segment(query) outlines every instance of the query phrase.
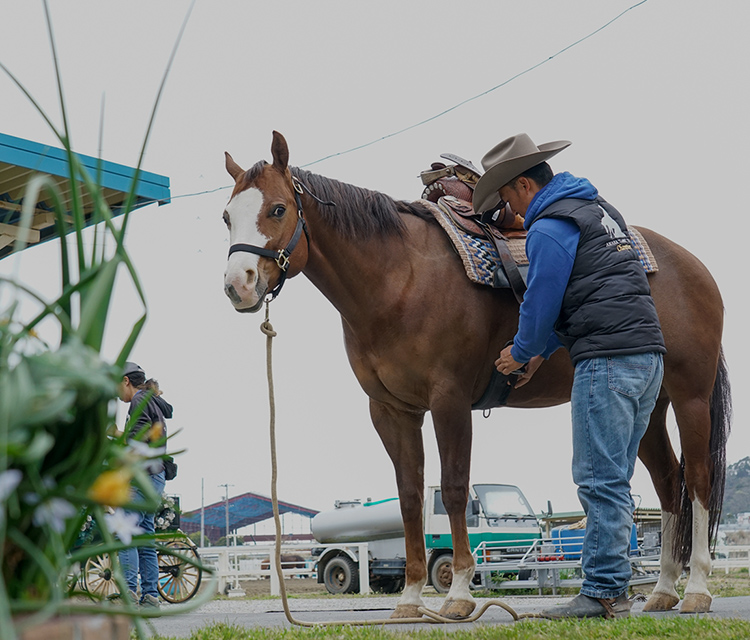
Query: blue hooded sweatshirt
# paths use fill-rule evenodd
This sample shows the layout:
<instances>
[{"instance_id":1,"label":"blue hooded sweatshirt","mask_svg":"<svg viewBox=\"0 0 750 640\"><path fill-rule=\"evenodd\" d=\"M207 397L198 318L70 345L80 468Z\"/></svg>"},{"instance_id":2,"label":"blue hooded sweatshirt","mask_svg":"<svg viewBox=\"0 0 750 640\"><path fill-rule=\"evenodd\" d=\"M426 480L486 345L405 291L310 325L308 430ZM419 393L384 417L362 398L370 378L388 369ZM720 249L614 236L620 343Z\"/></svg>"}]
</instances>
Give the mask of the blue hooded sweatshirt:
<instances>
[{"instance_id":1,"label":"blue hooded sweatshirt","mask_svg":"<svg viewBox=\"0 0 750 640\"><path fill-rule=\"evenodd\" d=\"M533 224L537 215L551 204L566 198L593 200L598 196L597 189L587 180L564 172L557 175L534 196L525 215L524 227L528 230L526 249L529 265L527 288L520 310L519 327L510 353L517 362L525 363L538 354L547 358L562 345L554 332L554 326L560 314L563 299L576 255L580 234L578 226L571 220L544 218Z\"/></svg>"}]
</instances>

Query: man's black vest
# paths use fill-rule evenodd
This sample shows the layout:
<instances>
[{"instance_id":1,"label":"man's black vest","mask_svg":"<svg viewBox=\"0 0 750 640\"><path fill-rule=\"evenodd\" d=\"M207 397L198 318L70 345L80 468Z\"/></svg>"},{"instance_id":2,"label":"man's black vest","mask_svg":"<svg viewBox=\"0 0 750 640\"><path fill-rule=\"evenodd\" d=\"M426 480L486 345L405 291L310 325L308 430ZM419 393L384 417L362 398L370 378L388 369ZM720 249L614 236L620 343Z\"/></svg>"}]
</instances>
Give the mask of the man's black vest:
<instances>
[{"instance_id":1,"label":"man's black vest","mask_svg":"<svg viewBox=\"0 0 750 640\"><path fill-rule=\"evenodd\" d=\"M653 352L666 352L659 321L645 272L626 232L627 227L619 212L600 197L593 201L576 199L563 199L547 207L535 218L534 223L543 218L555 218L573 220L581 230L576 256L555 329L560 340L570 353L573 363L586 358Z\"/></svg>"}]
</instances>

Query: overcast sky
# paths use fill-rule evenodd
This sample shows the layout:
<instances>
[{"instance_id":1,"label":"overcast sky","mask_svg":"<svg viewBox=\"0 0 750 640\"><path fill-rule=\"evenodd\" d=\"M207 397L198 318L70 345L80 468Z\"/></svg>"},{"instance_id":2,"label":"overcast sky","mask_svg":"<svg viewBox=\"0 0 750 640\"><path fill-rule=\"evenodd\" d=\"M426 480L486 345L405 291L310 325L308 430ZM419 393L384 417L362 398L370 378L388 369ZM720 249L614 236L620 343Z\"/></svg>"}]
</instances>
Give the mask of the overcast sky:
<instances>
[{"instance_id":1,"label":"overcast sky","mask_svg":"<svg viewBox=\"0 0 750 640\"><path fill-rule=\"evenodd\" d=\"M414 125L501 84L587 36L635 4L635 0L570 0L503 1L257 2L197 1L169 78L146 155L144 169L170 177L173 203L137 210L126 241L146 288L150 317L131 357L160 382L176 412L170 429L182 429L173 446L185 447L178 478L167 486L188 510L200 506L203 478L206 504L222 499L226 482L232 495L247 491L270 495L268 407L262 315L237 314L222 291L229 237L220 217L230 192L222 154L226 149L243 168L270 157L271 131L280 130L288 140L292 165L304 165ZM317 173L404 199L420 197L419 173L448 151L478 162L487 150L506 137L524 130L538 143L567 138L574 144L551 162L553 169L587 177L630 223L649 227L681 244L703 261L720 285L726 308L724 344L734 391L735 420L728 453L730 463L750 455L747 323L747 152L750 148L748 2L646 1L597 34L517 79L432 121L372 145L308 167ZM329 509L335 499L395 496L394 470L369 420L368 404L346 361L339 316L303 276L297 276L271 306L271 322L279 333L274 343L280 499L316 509ZM161 77L189 4L186 0L116 2L52 0L52 16L75 151L98 155L101 102L105 98L103 158L134 167ZM556 510L579 509L570 469L571 451L569 405L545 410L494 410L488 420L475 412L473 479L519 484L537 512L551 499ZM53 68L41 3L17 0L4 3L0 57L59 124ZM56 138L6 76L0 77L0 132L57 146ZM18 268L24 281L50 297L56 292L58 247L51 242L0 262L2 274ZM120 279L105 354L113 359L140 311L125 277ZM424 424L428 483L436 483L440 474L430 420ZM645 469L639 462L633 485L644 506L659 506Z\"/></svg>"}]
</instances>

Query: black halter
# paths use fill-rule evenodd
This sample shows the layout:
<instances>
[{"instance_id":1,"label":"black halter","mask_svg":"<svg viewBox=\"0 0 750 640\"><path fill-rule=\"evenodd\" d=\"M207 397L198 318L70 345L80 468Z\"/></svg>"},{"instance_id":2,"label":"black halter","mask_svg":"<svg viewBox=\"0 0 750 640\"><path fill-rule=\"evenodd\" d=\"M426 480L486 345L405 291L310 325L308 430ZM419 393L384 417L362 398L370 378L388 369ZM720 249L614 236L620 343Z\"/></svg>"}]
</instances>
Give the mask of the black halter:
<instances>
[{"instance_id":1,"label":"black halter","mask_svg":"<svg viewBox=\"0 0 750 640\"><path fill-rule=\"evenodd\" d=\"M292 182L297 208L297 223L291 239L285 248L277 250L272 250L254 245L239 243L231 245L228 253L228 257L237 252L246 252L273 259L276 263L280 270L280 277L278 283L269 293L271 297L269 302L275 299L280 292L286 279L291 255L304 232L309 245L309 237L302 207L301 196L305 191L318 202L325 205L335 206L335 203L319 200L306 186L293 176Z\"/></svg>"}]
</instances>

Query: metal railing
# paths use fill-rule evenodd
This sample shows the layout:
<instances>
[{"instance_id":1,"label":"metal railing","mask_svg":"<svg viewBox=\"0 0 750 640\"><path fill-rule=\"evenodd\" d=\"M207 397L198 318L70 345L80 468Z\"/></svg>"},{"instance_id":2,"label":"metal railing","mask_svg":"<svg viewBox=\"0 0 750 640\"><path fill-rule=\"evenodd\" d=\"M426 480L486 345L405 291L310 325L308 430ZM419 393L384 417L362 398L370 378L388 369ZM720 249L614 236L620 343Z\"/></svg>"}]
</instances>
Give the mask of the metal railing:
<instances>
[{"instance_id":1,"label":"metal railing","mask_svg":"<svg viewBox=\"0 0 750 640\"><path fill-rule=\"evenodd\" d=\"M579 535L574 534L559 538L543 538L531 542L526 540L480 543L475 550L476 570L480 574L482 586L487 589L535 589L541 594L545 588L551 588L554 595L563 587L579 588L583 580L581 568L581 552L584 531ZM630 561L633 571L630 585L655 583L658 579L659 571L660 549L638 549L631 551Z\"/></svg>"}]
</instances>

